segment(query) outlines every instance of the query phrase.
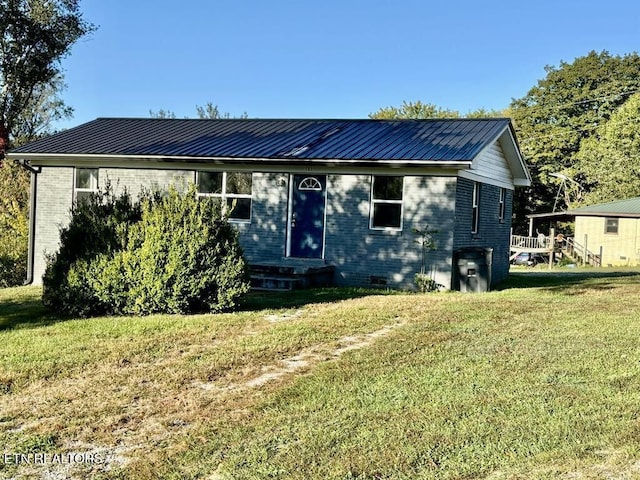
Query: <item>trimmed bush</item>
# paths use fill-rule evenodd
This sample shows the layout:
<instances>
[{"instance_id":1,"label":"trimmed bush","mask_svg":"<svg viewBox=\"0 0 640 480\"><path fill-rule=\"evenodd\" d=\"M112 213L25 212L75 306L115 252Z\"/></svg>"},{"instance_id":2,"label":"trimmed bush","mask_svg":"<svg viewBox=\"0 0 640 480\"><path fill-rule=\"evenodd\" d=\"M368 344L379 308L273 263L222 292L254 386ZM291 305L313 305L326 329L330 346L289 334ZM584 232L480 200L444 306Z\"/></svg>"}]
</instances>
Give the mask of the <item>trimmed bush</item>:
<instances>
[{"instance_id":1,"label":"trimmed bush","mask_svg":"<svg viewBox=\"0 0 640 480\"><path fill-rule=\"evenodd\" d=\"M171 187L166 195L145 196L138 204L119 210L133 214L98 220L85 224L87 217L72 223L82 225L85 232L102 231L106 240L95 249L87 248L75 259L66 254L64 262L54 257L47 270L58 283L46 288L45 303L60 312L75 315L177 313L216 312L231 309L248 290L247 271L236 231L222 214L220 201L211 199L199 200L193 185L186 194L181 194ZM88 210L99 209L100 204L111 203L115 199L105 196L89 200L95 204ZM77 237L66 232L58 258L66 250L65 239ZM63 272L62 278L54 276L54 272Z\"/></svg>"},{"instance_id":2,"label":"trimmed bush","mask_svg":"<svg viewBox=\"0 0 640 480\"><path fill-rule=\"evenodd\" d=\"M90 272L93 262L101 255L113 256L114 252L121 250L126 246L129 228L141 219L141 208L139 202L134 202L126 191L117 197L111 184L107 183L104 191L93 194L87 199L74 205L69 225L60 229L60 248L58 252L47 257L47 265L43 279L43 302L46 307L64 315L83 316L106 313L105 307L94 303L96 299L91 284Z\"/></svg>"}]
</instances>

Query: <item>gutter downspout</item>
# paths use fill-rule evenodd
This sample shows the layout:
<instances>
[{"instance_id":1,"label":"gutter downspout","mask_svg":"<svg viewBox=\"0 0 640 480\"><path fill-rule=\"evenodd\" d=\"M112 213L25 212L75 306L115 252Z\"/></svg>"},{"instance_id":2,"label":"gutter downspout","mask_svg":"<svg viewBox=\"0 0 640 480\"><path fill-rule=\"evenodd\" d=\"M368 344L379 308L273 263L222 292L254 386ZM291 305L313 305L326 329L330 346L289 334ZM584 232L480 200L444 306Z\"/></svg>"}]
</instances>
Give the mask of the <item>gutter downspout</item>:
<instances>
[{"instance_id":1,"label":"gutter downspout","mask_svg":"<svg viewBox=\"0 0 640 480\"><path fill-rule=\"evenodd\" d=\"M34 264L35 242L36 205L37 185L37 175L41 173L42 167L32 167L27 160L22 160L15 160L18 164L31 173L30 190L29 223L28 242L27 275L23 285L29 285L33 283L34 278Z\"/></svg>"}]
</instances>

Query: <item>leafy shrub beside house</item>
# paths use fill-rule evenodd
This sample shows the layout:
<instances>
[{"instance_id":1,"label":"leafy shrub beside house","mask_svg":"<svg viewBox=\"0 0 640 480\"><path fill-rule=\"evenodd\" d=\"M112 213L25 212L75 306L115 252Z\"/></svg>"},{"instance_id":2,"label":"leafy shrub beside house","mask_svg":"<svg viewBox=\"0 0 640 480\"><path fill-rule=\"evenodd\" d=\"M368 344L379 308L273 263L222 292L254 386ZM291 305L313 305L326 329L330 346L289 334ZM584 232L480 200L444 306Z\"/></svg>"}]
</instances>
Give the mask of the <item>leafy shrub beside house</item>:
<instances>
[{"instance_id":1,"label":"leafy shrub beside house","mask_svg":"<svg viewBox=\"0 0 640 480\"><path fill-rule=\"evenodd\" d=\"M194 186L183 195L172 188L165 194L144 195L138 202L133 202L127 193L116 197L109 185L106 190L75 206L69 226L61 229L61 250L49 258L44 278L43 303L60 314L80 316L132 314L216 312L233 308L241 296L248 291L247 271L236 231L222 214L219 202L212 200L198 200Z\"/></svg>"}]
</instances>

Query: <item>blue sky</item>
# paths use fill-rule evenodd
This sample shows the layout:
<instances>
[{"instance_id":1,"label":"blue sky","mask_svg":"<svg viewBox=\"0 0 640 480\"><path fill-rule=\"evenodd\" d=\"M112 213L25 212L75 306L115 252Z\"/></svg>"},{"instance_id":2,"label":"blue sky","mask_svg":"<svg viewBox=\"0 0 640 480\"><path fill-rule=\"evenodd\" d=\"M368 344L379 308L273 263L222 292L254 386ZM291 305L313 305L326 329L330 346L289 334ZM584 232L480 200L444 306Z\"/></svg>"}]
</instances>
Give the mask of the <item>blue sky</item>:
<instances>
[{"instance_id":1,"label":"blue sky","mask_svg":"<svg viewBox=\"0 0 640 480\"><path fill-rule=\"evenodd\" d=\"M544 65L557 65L593 50L622 54L640 50L640 3L620 0L598 1L541 0L536 2L494 1L344 0L305 1L301 0L82 0L81 7L86 19L98 26L98 31L76 44L70 56L63 61L67 86L62 98L75 109L74 119L59 126L66 127L104 116L147 117L150 110L168 109L180 116L195 116L195 106L212 102L233 116L246 112L252 118L364 118L381 107L418 100L465 112L479 108L502 109L514 98L520 98L545 75Z\"/></svg>"}]
</instances>

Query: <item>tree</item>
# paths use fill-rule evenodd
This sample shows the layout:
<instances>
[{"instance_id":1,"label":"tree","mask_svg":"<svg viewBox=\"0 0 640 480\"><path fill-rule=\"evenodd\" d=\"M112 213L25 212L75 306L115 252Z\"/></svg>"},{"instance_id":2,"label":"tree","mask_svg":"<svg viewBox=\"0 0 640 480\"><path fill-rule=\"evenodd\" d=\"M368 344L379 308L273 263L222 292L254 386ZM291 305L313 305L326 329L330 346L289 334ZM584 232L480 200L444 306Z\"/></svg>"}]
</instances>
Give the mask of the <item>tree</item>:
<instances>
[{"instance_id":1,"label":"tree","mask_svg":"<svg viewBox=\"0 0 640 480\"><path fill-rule=\"evenodd\" d=\"M79 9L78 0L0 0L0 157L21 132L25 132L25 116L48 102L48 107L53 107L53 115L64 115L66 110L63 104L51 93L56 93L62 85L62 71L61 60L66 57L77 40L94 30L94 26L83 20ZM31 117L32 128L26 128L27 133L38 129Z\"/></svg>"},{"instance_id":2,"label":"tree","mask_svg":"<svg viewBox=\"0 0 640 480\"><path fill-rule=\"evenodd\" d=\"M373 119L431 119L454 118L479 118L500 117L504 117L504 112L496 110L489 110L482 108L469 112L462 116L458 111L442 108L430 103L422 103L421 101L413 102L404 101L400 107L384 107L368 116Z\"/></svg>"},{"instance_id":3,"label":"tree","mask_svg":"<svg viewBox=\"0 0 640 480\"><path fill-rule=\"evenodd\" d=\"M211 102L207 102L205 106L196 105L196 110L197 118L202 119L227 119L232 118L230 113L226 112L220 112L219 107ZM156 112L150 109L149 113L152 118L169 119L173 119L177 118L176 114L173 111L161 109ZM245 112L238 118L248 118L248 114Z\"/></svg>"},{"instance_id":4,"label":"tree","mask_svg":"<svg viewBox=\"0 0 640 480\"><path fill-rule=\"evenodd\" d=\"M58 94L64 87L61 62L78 39L92 31L94 27L83 20L79 12L77 0L0 0L0 286L12 285L20 282L26 271L28 198L29 177L27 172L15 165L2 163L7 148L25 143L50 132L52 121L71 116L71 109L65 106Z\"/></svg>"},{"instance_id":5,"label":"tree","mask_svg":"<svg viewBox=\"0 0 640 480\"><path fill-rule=\"evenodd\" d=\"M585 203L589 204L606 202L640 196L640 92L631 96L617 111L613 113L608 121L597 129L595 134L582 142L581 147L576 157L578 173L584 180L590 190L585 199Z\"/></svg>"},{"instance_id":6,"label":"tree","mask_svg":"<svg viewBox=\"0 0 640 480\"><path fill-rule=\"evenodd\" d=\"M421 101L413 102L404 101L400 107L393 106L381 108L368 116L373 119L425 119L448 118L456 118L460 117L459 111L444 109L430 103L422 103Z\"/></svg>"},{"instance_id":7,"label":"tree","mask_svg":"<svg viewBox=\"0 0 640 480\"><path fill-rule=\"evenodd\" d=\"M206 106L196 106L198 118L203 119L220 119L222 118L227 119L232 118L228 112L221 113L217 105L212 104L211 102L207 102ZM236 118L244 119L248 118L248 114L245 112Z\"/></svg>"},{"instance_id":8,"label":"tree","mask_svg":"<svg viewBox=\"0 0 640 480\"><path fill-rule=\"evenodd\" d=\"M527 213L551 211L560 181L553 174L559 173L582 183L579 171L577 154L583 141L592 136L597 128L608 120L614 111L628 99L630 95L640 89L640 56L635 53L622 56L613 56L605 51L598 53L593 51L585 56L576 58L572 63L560 62L559 67L545 66L546 76L523 97L512 101L509 112L514 121L522 151L532 170L533 184L530 189L521 189L517 192L516 215L521 221Z\"/></svg>"},{"instance_id":9,"label":"tree","mask_svg":"<svg viewBox=\"0 0 640 480\"><path fill-rule=\"evenodd\" d=\"M8 163L0 170L0 288L21 284L26 277L26 260L28 244L28 210L29 176L20 166Z\"/></svg>"}]
</instances>

